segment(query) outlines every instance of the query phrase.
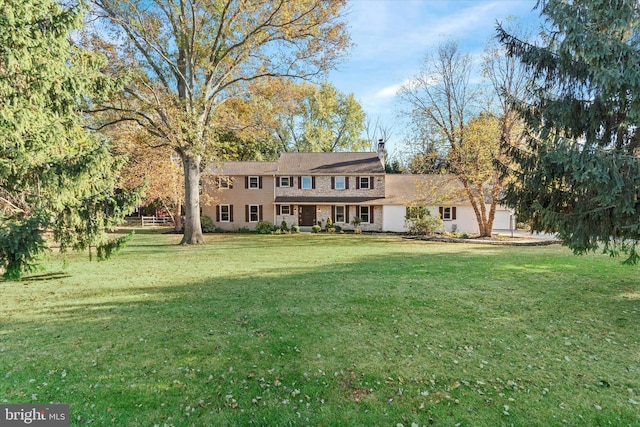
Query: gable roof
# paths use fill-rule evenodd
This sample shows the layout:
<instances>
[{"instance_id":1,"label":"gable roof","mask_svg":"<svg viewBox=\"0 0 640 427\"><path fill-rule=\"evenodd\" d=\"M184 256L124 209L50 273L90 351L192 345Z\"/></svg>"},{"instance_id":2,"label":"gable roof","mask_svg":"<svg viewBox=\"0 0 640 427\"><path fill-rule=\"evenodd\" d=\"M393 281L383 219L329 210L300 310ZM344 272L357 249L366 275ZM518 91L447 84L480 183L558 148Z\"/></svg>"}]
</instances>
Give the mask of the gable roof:
<instances>
[{"instance_id":1,"label":"gable roof","mask_svg":"<svg viewBox=\"0 0 640 427\"><path fill-rule=\"evenodd\" d=\"M291 174L295 175L306 174L312 175L317 174L331 175L384 174L385 172L384 167L379 158L377 153L365 152L323 152L319 153L282 153L279 159L277 173L279 175L284 175Z\"/></svg>"},{"instance_id":2,"label":"gable roof","mask_svg":"<svg viewBox=\"0 0 640 427\"><path fill-rule=\"evenodd\" d=\"M225 176L250 175L273 175L277 169L278 162L258 161L241 161L237 162L226 162L220 166L212 164L208 165L203 172L205 174L209 174Z\"/></svg>"},{"instance_id":3,"label":"gable roof","mask_svg":"<svg viewBox=\"0 0 640 427\"><path fill-rule=\"evenodd\" d=\"M385 178L385 204L394 205L422 204L429 205L434 205L446 203L469 203L464 196L462 183L454 176L450 174L435 175L387 174Z\"/></svg>"}]
</instances>

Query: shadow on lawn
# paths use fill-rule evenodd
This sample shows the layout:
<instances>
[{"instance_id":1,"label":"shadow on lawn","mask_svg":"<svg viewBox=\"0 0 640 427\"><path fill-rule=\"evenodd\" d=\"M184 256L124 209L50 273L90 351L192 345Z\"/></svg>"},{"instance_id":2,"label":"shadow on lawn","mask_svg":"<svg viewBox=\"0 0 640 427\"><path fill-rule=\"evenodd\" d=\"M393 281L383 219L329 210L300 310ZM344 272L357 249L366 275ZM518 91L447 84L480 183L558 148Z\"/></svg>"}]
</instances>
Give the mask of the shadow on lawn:
<instances>
[{"instance_id":1,"label":"shadow on lawn","mask_svg":"<svg viewBox=\"0 0 640 427\"><path fill-rule=\"evenodd\" d=\"M86 417L122 413L122 407L145 401L144 410L163 411L181 424L179 404L203 402L237 417L227 395L249 402L253 395L242 396L243 387L231 385L231 379L268 400L265 384L276 394L275 382L310 386L302 374L323 369L330 373L310 396L310 405L316 405L315 395L331 400L346 395L340 403L349 407L353 387L365 388L361 374L382 382L418 372L417 378L436 368L448 387L456 378L447 376L453 369L448 362L425 355L428 346L463 363L475 357L467 349L490 356L512 345L519 350L532 339L565 352L565 341L548 341L546 335L576 335L575 340L590 330L589 316L607 319L625 318L608 329L616 331L616 340L634 341L633 328L640 319L637 302L617 297L625 286L615 274L599 276L599 283L584 285L585 274L598 274L601 269L570 255L558 260L555 252L472 246L418 254L387 250L328 263L314 258L310 240L282 240L291 259L308 256L308 263L291 264L280 258L272 263L256 263L255 270L236 277L216 277L214 258L200 257L189 260L188 267L202 273L180 282L171 280L135 287L73 283L46 302L48 292L56 291L55 275L20 290L24 301L35 300L40 305L24 308L34 315L0 319L0 346L6 371L22 380L4 379L7 399L16 403L22 393L53 401L64 398L97 402L95 412L88 404L75 406L74 411ZM526 369L517 370L510 359L489 359L485 370L495 369L500 377L531 375ZM64 371L66 381L50 396L34 388L43 382L36 375L60 376ZM400 402L395 384L387 387L389 393L373 406L393 410L388 395ZM256 239L235 239L223 250L245 248ZM408 383L401 386L420 398L421 386ZM549 367L547 371L555 383L565 379ZM167 263L176 262L176 250L166 251ZM513 269L514 265L538 266L538 271ZM261 412L261 405L247 403L248 412ZM352 368L345 383L338 371ZM278 399L290 399L295 386ZM171 406L160 410L159 402L168 400ZM141 410L137 406L131 410L136 418ZM221 249L212 247L199 250L215 252ZM415 343L422 345L422 353L416 352ZM538 390L544 383L526 386ZM216 421L215 414L202 425ZM193 393L194 402L184 400Z\"/></svg>"}]
</instances>

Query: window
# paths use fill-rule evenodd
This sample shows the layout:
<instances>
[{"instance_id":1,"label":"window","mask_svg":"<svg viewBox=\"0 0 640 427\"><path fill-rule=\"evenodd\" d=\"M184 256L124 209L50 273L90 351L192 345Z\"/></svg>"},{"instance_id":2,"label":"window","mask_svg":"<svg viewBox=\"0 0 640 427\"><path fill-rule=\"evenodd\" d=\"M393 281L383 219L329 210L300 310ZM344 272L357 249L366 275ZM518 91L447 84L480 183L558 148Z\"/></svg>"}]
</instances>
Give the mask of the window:
<instances>
[{"instance_id":1,"label":"window","mask_svg":"<svg viewBox=\"0 0 640 427\"><path fill-rule=\"evenodd\" d=\"M359 188L362 189L370 189L370 178L368 177L359 177L357 178L358 180Z\"/></svg>"},{"instance_id":2,"label":"window","mask_svg":"<svg viewBox=\"0 0 640 427\"><path fill-rule=\"evenodd\" d=\"M291 186L290 177L286 176L288 177L279 177L279 186L282 187L289 187Z\"/></svg>"},{"instance_id":3,"label":"window","mask_svg":"<svg viewBox=\"0 0 640 427\"><path fill-rule=\"evenodd\" d=\"M339 223L345 223L345 206L335 206L335 218L334 222Z\"/></svg>"},{"instance_id":4,"label":"window","mask_svg":"<svg viewBox=\"0 0 640 427\"><path fill-rule=\"evenodd\" d=\"M259 205L249 205L248 208L248 222L258 222L260 219L260 212Z\"/></svg>"},{"instance_id":5,"label":"window","mask_svg":"<svg viewBox=\"0 0 640 427\"><path fill-rule=\"evenodd\" d=\"M339 177L335 177L334 180L334 188L338 190L343 190L346 188L345 181L345 177L343 176Z\"/></svg>"},{"instance_id":6,"label":"window","mask_svg":"<svg viewBox=\"0 0 640 427\"><path fill-rule=\"evenodd\" d=\"M308 176L304 176L302 177L301 178L301 188L304 189L312 189L312 177Z\"/></svg>"},{"instance_id":7,"label":"window","mask_svg":"<svg viewBox=\"0 0 640 427\"><path fill-rule=\"evenodd\" d=\"M449 220L455 220L456 218L456 207L439 207L439 211L441 219L446 221Z\"/></svg>"},{"instance_id":8,"label":"window","mask_svg":"<svg viewBox=\"0 0 640 427\"><path fill-rule=\"evenodd\" d=\"M218 177L218 185L219 189L227 189L231 188L230 178L228 177Z\"/></svg>"},{"instance_id":9,"label":"window","mask_svg":"<svg viewBox=\"0 0 640 427\"><path fill-rule=\"evenodd\" d=\"M260 186L260 180L258 176L252 176L248 177L248 188L253 189L258 189Z\"/></svg>"},{"instance_id":10,"label":"window","mask_svg":"<svg viewBox=\"0 0 640 427\"><path fill-rule=\"evenodd\" d=\"M281 205L280 210L280 214L283 215L290 215L291 213L290 209L290 205Z\"/></svg>"},{"instance_id":11,"label":"window","mask_svg":"<svg viewBox=\"0 0 640 427\"><path fill-rule=\"evenodd\" d=\"M363 223L370 223L371 216L370 215L370 207L368 206L360 206L359 209L359 216L362 220Z\"/></svg>"},{"instance_id":12,"label":"window","mask_svg":"<svg viewBox=\"0 0 640 427\"><path fill-rule=\"evenodd\" d=\"M228 205L220 205L220 222L230 222L230 206Z\"/></svg>"}]
</instances>

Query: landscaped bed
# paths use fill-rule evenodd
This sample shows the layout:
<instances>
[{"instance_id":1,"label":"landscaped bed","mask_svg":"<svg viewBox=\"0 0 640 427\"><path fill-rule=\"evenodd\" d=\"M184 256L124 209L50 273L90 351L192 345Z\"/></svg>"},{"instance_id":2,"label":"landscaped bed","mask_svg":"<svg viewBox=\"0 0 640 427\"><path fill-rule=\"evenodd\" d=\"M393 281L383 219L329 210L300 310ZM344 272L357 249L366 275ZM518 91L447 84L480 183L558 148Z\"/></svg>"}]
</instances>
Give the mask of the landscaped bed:
<instances>
[{"instance_id":1,"label":"landscaped bed","mask_svg":"<svg viewBox=\"0 0 640 427\"><path fill-rule=\"evenodd\" d=\"M73 425L158 426L318 425L335 426L459 425L464 426L640 425L640 292L637 267L622 266L619 260L600 255L577 257L562 246L528 247L457 244L411 240L399 236L320 234L272 235L219 234L207 236L207 246L177 247L181 236L144 231L136 235L127 248L109 262L89 262L87 254L70 256L65 270L59 254L52 254L46 270L17 282L0 282L0 403L69 403Z\"/></svg>"}]
</instances>

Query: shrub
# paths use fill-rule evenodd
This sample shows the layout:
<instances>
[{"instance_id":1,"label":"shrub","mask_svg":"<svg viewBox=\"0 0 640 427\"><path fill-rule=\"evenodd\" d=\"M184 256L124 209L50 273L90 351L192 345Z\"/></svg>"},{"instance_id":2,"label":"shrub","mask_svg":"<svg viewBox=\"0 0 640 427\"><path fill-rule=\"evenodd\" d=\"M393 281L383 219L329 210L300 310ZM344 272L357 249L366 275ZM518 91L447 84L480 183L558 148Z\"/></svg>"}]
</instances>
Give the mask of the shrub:
<instances>
[{"instance_id":1,"label":"shrub","mask_svg":"<svg viewBox=\"0 0 640 427\"><path fill-rule=\"evenodd\" d=\"M289 228L286 222L286 221L283 220L280 226L280 230L285 232L290 230L289 229Z\"/></svg>"},{"instance_id":2,"label":"shrub","mask_svg":"<svg viewBox=\"0 0 640 427\"><path fill-rule=\"evenodd\" d=\"M359 230L360 230L359 226L362 221L362 219L358 216L356 216L352 219L351 223L354 227L354 231Z\"/></svg>"},{"instance_id":3,"label":"shrub","mask_svg":"<svg viewBox=\"0 0 640 427\"><path fill-rule=\"evenodd\" d=\"M317 233L321 231L321 226L317 225L313 225L315 226L312 226L312 233Z\"/></svg>"},{"instance_id":4,"label":"shrub","mask_svg":"<svg viewBox=\"0 0 640 427\"><path fill-rule=\"evenodd\" d=\"M243 233L252 233L252 230L247 227L240 227L238 230L238 232Z\"/></svg>"},{"instance_id":5,"label":"shrub","mask_svg":"<svg viewBox=\"0 0 640 427\"><path fill-rule=\"evenodd\" d=\"M456 232L452 233L453 237L461 239L468 239L469 237L467 233L463 232Z\"/></svg>"},{"instance_id":6,"label":"shrub","mask_svg":"<svg viewBox=\"0 0 640 427\"><path fill-rule=\"evenodd\" d=\"M299 226L297 225L292 225L291 229L292 233L299 233Z\"/></svg>"},{"instance_id":7,"label":"shrub","mask_svg":"<svg viewBox=\"0 0 640 427\"><path fill-rule=\"evenodd\" d=\"M217 227L214 224L213 219L208 216L201 215L201 224L202 232L205 233L213 233L217 231Z\"/></svg>"},{"instance_id":8,"label":"shrub","mask_svg":"<svg viewBox=\"0 0 640 427\"><path fill-rule=\"evenodd\" d=\"M337 232L339 233L343 231L341 227L338 225L334 225L334 229L336 233Z\"/></svg>"},{"instance_id":9,"label":"shrub","mask_svg":"<svg viewBox=\"0 0 640 427\"><path fill-rule=\"evenodd\" d=\"M418 206L420 207L411 207L407 210L407 214L405 218L405 224L409 230L410 234L418 235L425 234L432 234L439 230L444 229L444 224L440 217L432 215L428 208Z\"/></svg>"},{"instance_id":10,"label":"shrub","mask_svg":"<svg viewBox=\"0 0 640 427\"><path fill-rule=\"evenodd\" d=\"M276 228L273 224L267 221L262 221L258 222L255 229L258 234L271 234Z\"/></svg>"},{"instance_id":11,"label":"shrub","mask_svg":"<svg viewBox=\"0 0 640 427\"><path fill-rule=\"evenodd\" d=\"M275 231L272 232L272 234L279 235L284 234L287 232L283 232L280 228L276 228Z\"/></svg>"}]
</instances>

